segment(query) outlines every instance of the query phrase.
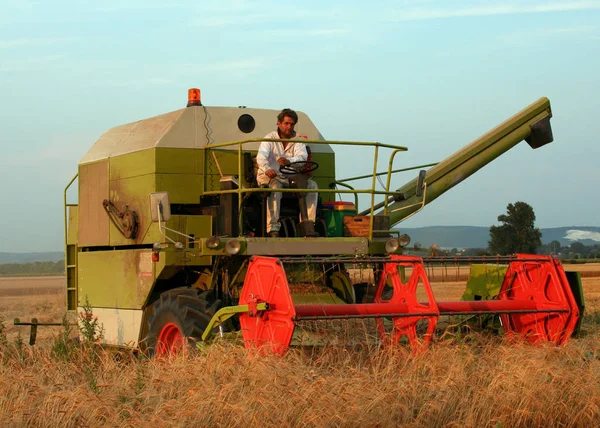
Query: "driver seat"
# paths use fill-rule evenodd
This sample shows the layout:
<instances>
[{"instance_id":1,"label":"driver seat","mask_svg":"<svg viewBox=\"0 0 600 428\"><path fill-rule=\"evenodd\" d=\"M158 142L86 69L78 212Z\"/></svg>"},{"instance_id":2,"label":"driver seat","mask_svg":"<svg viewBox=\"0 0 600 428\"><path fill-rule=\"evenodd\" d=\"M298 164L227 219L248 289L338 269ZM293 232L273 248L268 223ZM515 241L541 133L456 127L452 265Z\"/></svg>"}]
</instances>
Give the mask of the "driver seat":
<instances>
[{"instance_id":1,"label":"driver seat","mask_svg":"<svg viewBox=\"0 0 600 428\"><path fill-rule=\"evenodd\" d=\"M281 236L290 237L297 237L297 225L300 221L300 207L298 194L289 192L282 192L280 207ZM244 164L246 179L251 185L251 187L256 187L268 189L268 184L258 185L256 178L258 175L258 166L255 154L253 157L248 151L244 155ZM260 197L261 211L261 223L258 229L261 233L260 236L266 236L266 200L268 196L268 192L261 192L256 195ZM308 154L307 161L312 161L312 153L310 148L307 144L306 148ZM307 171L303 173L308 176L312 176L312 171ZM317 203L317 215L319 212L319 205L320 197Z\"/></svg>"},{"instance_id":2,"label":"driver seat","mask_svg":"<svg viewBox=\"0 0 600 428\"><path fill-rule=\"evenodd\" d=\"M292 237L296 236L295 230L300 216L300 211L298 199L295 193L286 192L282 192L282 197L280 207L280 220L282 224L282 236ZM256 156L249 152L244 152L244 168L246 180L252 188L260 188L269 189L267 184L260 185L257 183L258 167ZM266 200L268 196L268 192L260 192L255 194L260 203L259 220L261 225L257 225L251 229L259 232L259 236L267 236L266 231Z\"/></svg>"}]
</instances>

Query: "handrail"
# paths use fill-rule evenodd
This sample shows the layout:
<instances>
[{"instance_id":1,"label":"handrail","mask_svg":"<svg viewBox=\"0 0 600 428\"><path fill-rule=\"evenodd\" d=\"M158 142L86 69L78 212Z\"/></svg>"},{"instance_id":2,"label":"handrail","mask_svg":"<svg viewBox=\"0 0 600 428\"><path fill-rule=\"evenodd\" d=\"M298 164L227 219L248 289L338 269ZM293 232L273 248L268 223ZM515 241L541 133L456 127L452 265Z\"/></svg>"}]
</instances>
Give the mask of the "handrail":
<instances>
[{"instance_id":1,"label":"handrail","mask_svg":"<svg viewBox=\"0 0 600 428\"><path fill-rule=\"evenodd\" d=\"M268 188L244 188L242 189L223 190L207 191L202 194L205 195L220 195L227 194L250 193L274 192L293 193L311 193L316 191L313 189L305 189L283 188L274 189ZM365 190L357 189L349 190L335 189L319 188L317 193L328 193L333 194L337 193L344 194L351 194L358 193L363 194L390 195L399 195L403 193L397 192L395 191L389 192L377 190L363 189Z\"/></svg>"},{"instance_id":2,"label":"handrail","mask_svg":"<svg viewBox=\"0 0 600 428\"><path fill-rule=\"evenodd\" d=\"M267 142L291 142L296 143L301 142L305 144L332 145L363 146L379 147L383 148L396 149L403 151L407 151L408 147L380 143L378 142L362 142L352 141L330 140L317 140L293 139L256 138L252 139L240 140L236 141L211 144L205 147L210 149L233 146L234 145L241 145L249 143L260 142L266 141Z\"/></svg>"},{"instance_id":3,"label":"handrail","mask_svg":"<svg viewBox=\"0 0 600 428\"><path fill-rule=\"evenodd\" d=\"M373 170L371 199L369 223L369 239L371 240L373 236L373 229L374 217L373 219L375 200L375 195L373 192L375 189L377 177L377 164L379 151L379 147L377 145L375 148L374 165ZM400 149L395 149L394 153Z\"/></svg>"},{"instance_id":4,"label":"handrail","mask_svg":"<svg viewBox=\"0 0 600 428\"><path fill-rule=\"evenodd\" d=\"M208 152L227 147L237 146L237 174L241 182L242 172L242 145L252 143L259 143L264 141L273 142L290 142L295 143L300 142L304 144L358 146L375 147L373 173L360 178L372 177L371 189L355 189L343 183L337 183L352 190L330 189L318 189L318 193L325 194L335 193L342 194L354 194L356 207L358 211L358 194L371 194L369 238L373 237L373 216L376 209L375 204L375 195L384 195L385 201L390 197L401 195L395 191L389 192L390 175L396 171L391 171L392 157L389 163L388 171L384 173L377 172L379 148L394 149L394 154L408 150L407 147L375 142L313 140L307 140L271 138L254 138L243 140L212 144L206 147L207 150L204 155L203 182L203 195L213 195L238 194L238 229L243 231L243 212L242 208L243 202L242 194L261 192L267 192L312 193L314 189L298 189L242 188L240 184L237 189L227 190L207 190L208 161L209 157ZM387 179L388 185L385 191L375 191L377 177L385 174L389 175ZM419 167L413 167L403 170L411 170ZM349 181L357 178L352 178L345 181Z\"/></svg>"},{"instance_id":5,"label":"handrail","mask_svg":"<svg viewBox=\"0 0 600 428\"><path fill-rule=\"evenodd\" d=\"M72 184L77 178L79 174L75 174L67 185L64 190L63 196L64 206L64 238L65 260L65 270L66 272L67 260L66 254L68 242L68 232L67 228L68 218L67 208L70 206L77 206L74 204L67 204L67 192Z\"/></svg>"},{"instance_id":6,"label":"handrail","mask_svg":"<svg viewBox=\"0 0 600 428\"><path fill-rule=\"evenodd\" d=\"M393 170L391 171L392 175L394 173L403 172L430 167L434 166L438 164L438 161L433 163L425 164L411 167ZM336 184L346 183L345 182L368 178L372 177L372 173L367 175L365 175L347 178L339 180L336 180ZM375 176L380 176L385 175L390 173L390 171L386 171L384 172L378 172Z\"/></svg>"},{"instance_id":7,"label":"handrail","mask_svg":"<svg viewBox=\"0 0 600 428\"><path fill-rule=\"evenodd\" d=\"M391 173L395 156L399 151L400 150L394 150L390 156L390 158L388 166L388 172L385 190L388 192L390 187L391 179ZM389 198L386 196L384 199L384 215L387 215L388 202ZM371 216L373 215L374 205L374 200L373 199L371 206Z\"/></svg>"},{"instance_id":8,"label":"handrail","mask_svg":"<svg viewBox=\"0 0 600 428\"><path fill-rule=\"evenodd\" d=\"M64 267L65 275L67 275L67 288L68 286L68 269L69 265L68 258L68 207L77 205L73 204L67 204L67 192L70 187L77 178L78 174L77 172L69 182L65 188L63 193L64 211ZM67 291L66 299L67 309L69 306L69 294Z\"/></svg>"},{"instance_id":9,"label":"handrail","mask_svg":"<svg viewBox=\"0 0 600 428\"><path fill-rule=\"evenodd\" d=\"M337 181L333 181L330 185L330 189L334 189L337 191L334 193L347 193L349 192L343 192L338 189L335 189L335 185L339 185L347 188L352 190L349 193L354 193L355 201L355 209L358 210L358 194L355 189L351 186L343 182Z\"/></svg>"}]
</instances>

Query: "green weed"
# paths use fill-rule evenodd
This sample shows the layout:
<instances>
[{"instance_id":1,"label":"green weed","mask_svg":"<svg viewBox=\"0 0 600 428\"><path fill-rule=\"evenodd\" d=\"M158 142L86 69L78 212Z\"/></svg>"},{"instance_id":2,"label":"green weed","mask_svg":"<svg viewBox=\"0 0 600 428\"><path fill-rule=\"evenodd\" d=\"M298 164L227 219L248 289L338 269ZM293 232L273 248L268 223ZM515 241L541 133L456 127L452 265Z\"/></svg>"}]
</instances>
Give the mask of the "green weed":
<instances>
[{"instance_id":1,"label":"green weed","mask_svg":"<svg viewBox=\"0 0 600 428\"><path fill-rule=\"evenodd\" d=\"M0 317L0 347L5 349L8 345L8 341L6 331L6 327L4 323L5 321L3 317Z\"/></svg>"},{"instance_id":2,"label":"green weed","mask_svg":"<svg viewBox=\"0 0 600 428\"><path fill-rule=\"evenodd\" d=\"M104 330L103 326L93 314L92 308L86 295L86 301L83 307L83 311L79 317L79 326L80 334L84 342L89 343L99 343L104 336Z\"/></svg>"},{"instance_id":3,"label":"green weed","mask_svg":"<svg viewBox=\"0 0 600 428\"><path fill-rule=\"evenodd\" d=\"M66 312L62 319L62 323L63 329L59 335L55 339L52 347L51 354L54 359L66 362L72 361L74 357L74 352L76 348L76 342L72 339L73 327L71 323L70 325Z\"/></svg>"}]
</instances>

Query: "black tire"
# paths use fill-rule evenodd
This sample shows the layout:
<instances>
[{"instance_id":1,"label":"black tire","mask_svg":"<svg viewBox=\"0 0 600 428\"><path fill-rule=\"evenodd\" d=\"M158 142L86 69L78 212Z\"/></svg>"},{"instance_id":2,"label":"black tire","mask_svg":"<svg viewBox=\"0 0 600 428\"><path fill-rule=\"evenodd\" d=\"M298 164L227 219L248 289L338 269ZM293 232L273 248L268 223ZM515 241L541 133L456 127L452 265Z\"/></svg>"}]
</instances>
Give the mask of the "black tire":
<instances>
[{"instance_id":1,"label":"black tire","mask_svg":"<svg viewBox=\"0 0 600 428\"><path fill-rule=\"evenodd\" d=\"M200 341L203 333L213 316L221 305L220 300L215 300L213 291L202 291L194 288L182 287L163 292L160 297L152 306L151 314L148 320L148 332L144 341L145 352L148 356L163 355L175 353L170 347L166 349L159 346L159 338L164 331L178 329L179 333L183 338L184 346L194 347L196 342Z\"/></svg>"}]
</instances>

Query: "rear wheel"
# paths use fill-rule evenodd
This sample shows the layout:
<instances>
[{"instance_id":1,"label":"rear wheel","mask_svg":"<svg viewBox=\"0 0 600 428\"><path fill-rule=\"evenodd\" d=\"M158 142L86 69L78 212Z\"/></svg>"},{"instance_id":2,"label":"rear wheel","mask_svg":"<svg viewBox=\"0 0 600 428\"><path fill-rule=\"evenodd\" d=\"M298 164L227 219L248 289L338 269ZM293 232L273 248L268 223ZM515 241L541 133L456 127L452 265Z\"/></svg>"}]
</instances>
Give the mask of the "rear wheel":
<instances>
[{"instance_id":1,"label":"rear wheel","mask_svg":"<svg viewBox=\"0 0 600 428\"><path fill-rule=\"evenodd\" d=\"M149 318L148 332L144 342L147 355L160 357L179 354L186 346L194 346L196 342L201 340L201 336L212 318L220 306L220 300L216 300L212 291L202 292L198 289L185 287L173 289L162 293L159 298L152 306L152 313Z\"/></svg>"}]
</instances>

